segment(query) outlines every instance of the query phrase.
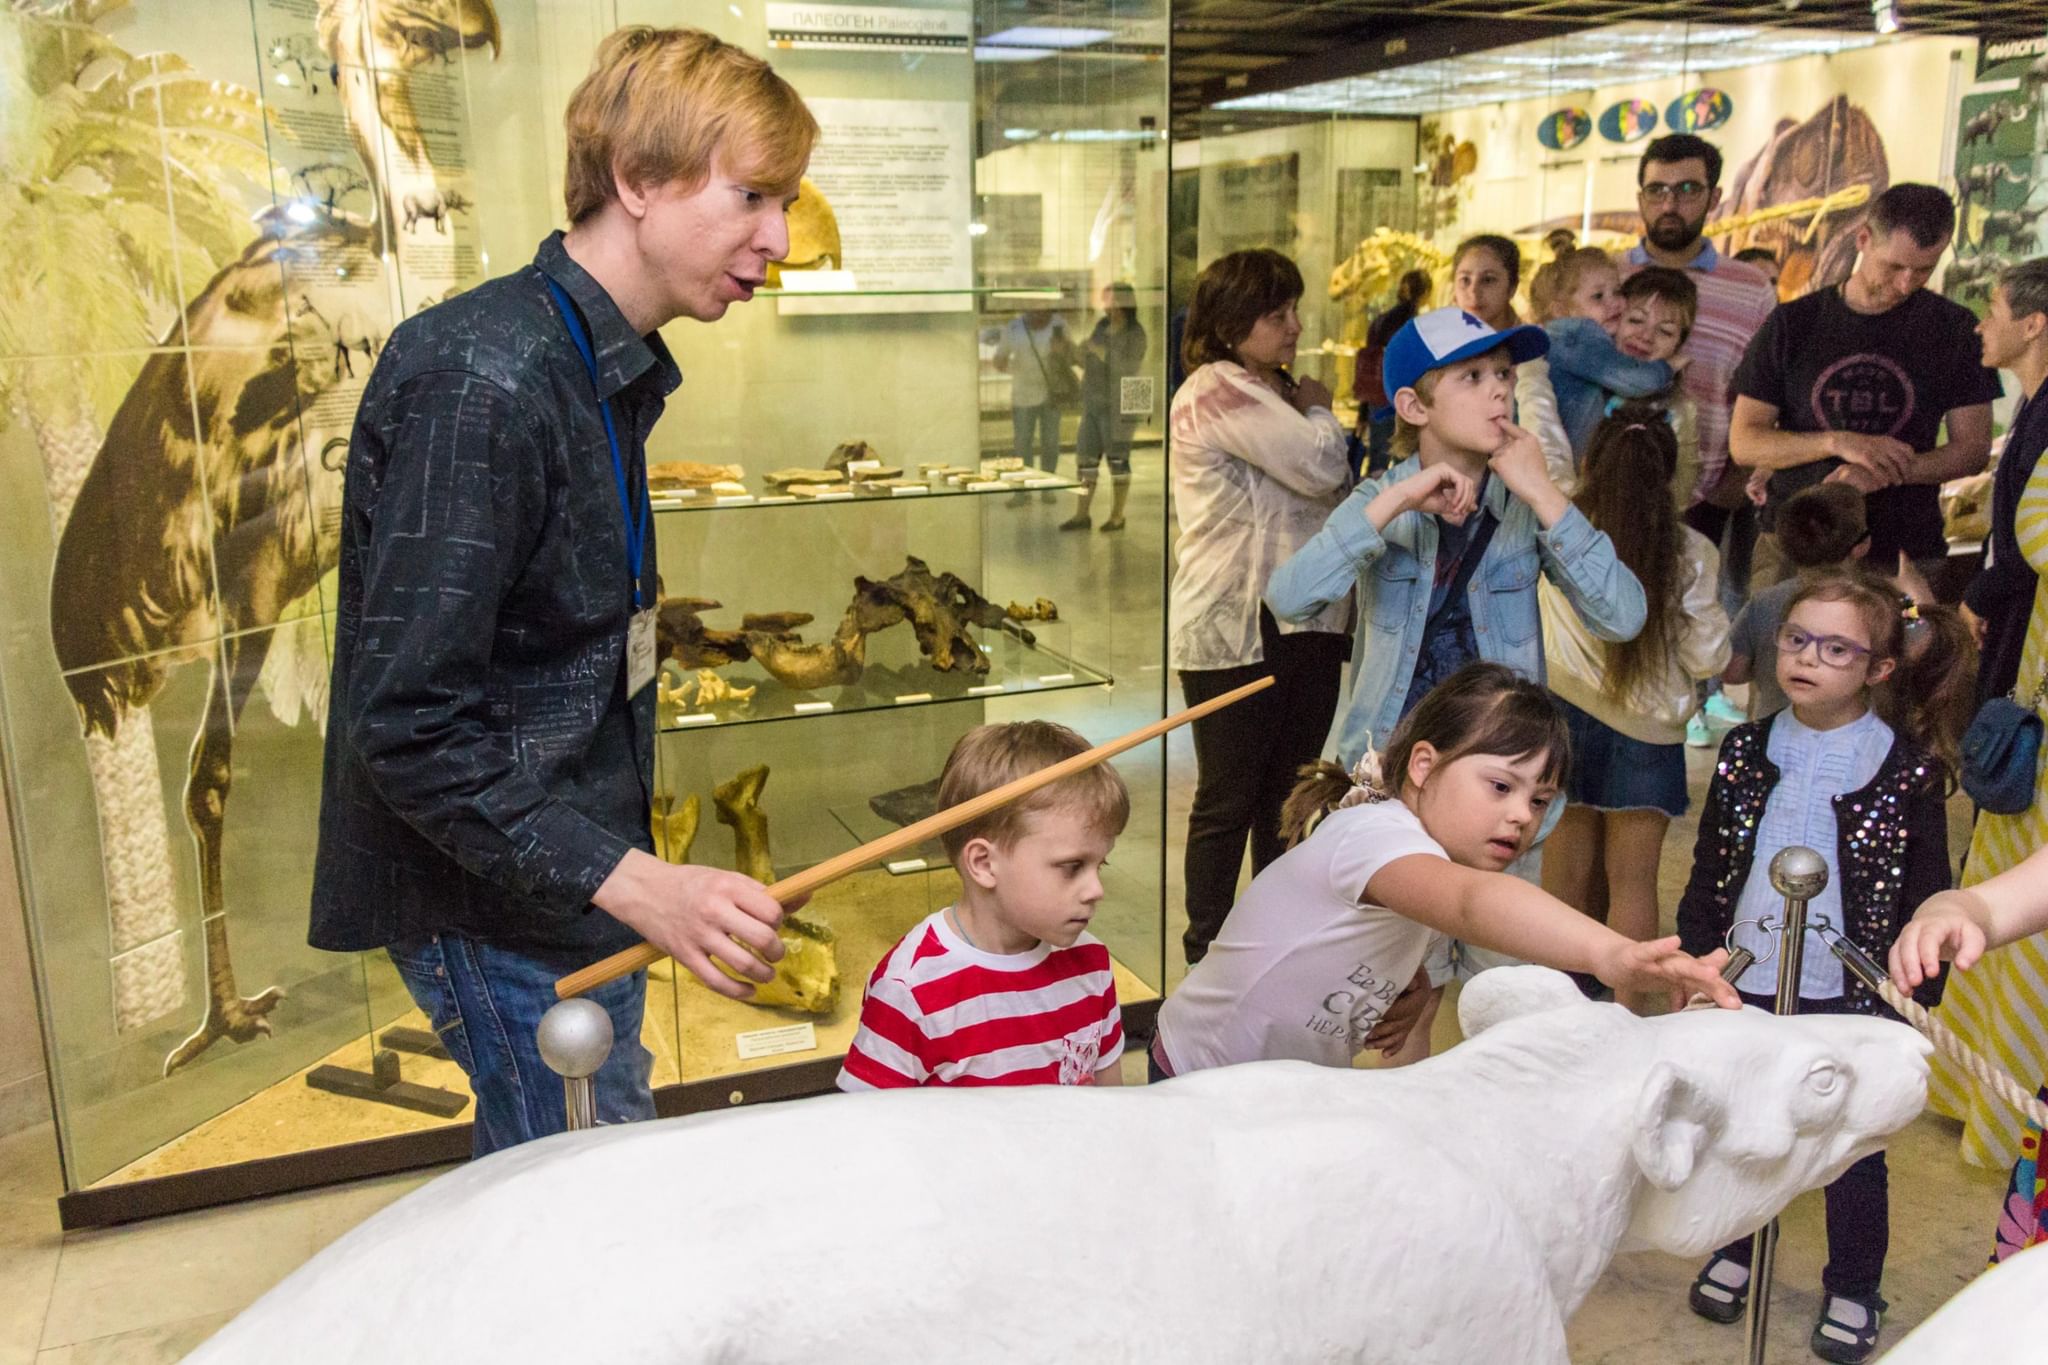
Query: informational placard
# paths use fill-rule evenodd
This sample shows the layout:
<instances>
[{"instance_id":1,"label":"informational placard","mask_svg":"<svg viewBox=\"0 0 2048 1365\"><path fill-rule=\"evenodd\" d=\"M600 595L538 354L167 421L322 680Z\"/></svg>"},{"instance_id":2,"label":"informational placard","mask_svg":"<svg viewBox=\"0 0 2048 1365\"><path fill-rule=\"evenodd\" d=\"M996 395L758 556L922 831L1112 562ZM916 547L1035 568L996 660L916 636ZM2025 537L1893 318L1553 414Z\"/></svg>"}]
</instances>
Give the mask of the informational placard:
<instances>
[{"instance_id":1,"label":"informational placard","mask_svg":"<svg viewBox=\"0 0 2048 1365\"><path fill-rule=\"evenodd\" d=\"M966 54L972 45L972 16L966 9L946 10L828 4L770 3L765 6L770 47L789 49L858 49L874 51L949 51Z\"/></svg>"},{"instance_id":2,"label":"informational placard","mask_svg":"<svg viewBox=\"0 0 2048 1365\"><path fill-rule=\"evenodd\" d=\"M1243 249L1268 246L1290 251L1298 236L1299 181L1299 153L1289 153L1201 167L1202 250L1207 258Z\"/></svg>"},{"instance_id":3,"label":"informational placard","mask_svg":"<svg viewBox=\"0 0 2048 1365\"><path fill-rule=\"evenodd\" d=\"M735 1035L737 1054L740 1060L751 1060L778 1055L814 1051L818 1047L814 1026L807 1022L739 1033Z\"/></svg>"},{"instance_id":4,"label":"informational placard","mask_svg":"<svg viewBox=\"0 0 2048 1365\"><path fill-rule=\"evenodd\" d=\"M856 288L852 293L817 292L777 299L783 314L824 314L968 311L972 304L973 265L969 218L972 203L970 113L965 101L817 99L807 101L822 130L808 173L836 216L844 253L843 265Z\"/></svg>"}]
</instances>

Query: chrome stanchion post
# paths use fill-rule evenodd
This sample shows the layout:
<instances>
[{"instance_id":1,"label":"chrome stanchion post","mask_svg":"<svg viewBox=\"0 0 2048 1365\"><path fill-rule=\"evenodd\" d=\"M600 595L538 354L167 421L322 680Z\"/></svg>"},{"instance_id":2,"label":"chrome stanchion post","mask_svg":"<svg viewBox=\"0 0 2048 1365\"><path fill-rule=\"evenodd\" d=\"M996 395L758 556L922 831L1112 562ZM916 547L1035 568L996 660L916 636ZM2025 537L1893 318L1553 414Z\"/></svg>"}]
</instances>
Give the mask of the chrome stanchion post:
<instances>
[{"instance_id":1,"label":"chrome stanchion post","mask_svg":"<svg viewBox=\"0 0 2048 1365\"><path fill-rule=\"evenodd\" d=\"M1808 903L1826 887L1829 875L1824 859L1810 847L1794 846L1782 849L1770 863L1769 874L1773 888L1786 899L1779 933L1776 1011L1780 1016L1797 1014ZM1753 1241L1746 1332L1748 1365L1764 1365L1771 1289L1778 1224L1775 1217L1755 1234Z\"/></svg>"},{"instance_id":2,"label":"chrome stanchion post","mask_svg":"<svg viewBox=\"0 0 2048 1365\"><path fill-rule=\"evenodd\" d=\"M592 1078L606 1062L614 1037L611 1019L605 1008L586 998L577 997L559 1001L545 1013L537 1031L537 1047L545 1063L564 1079L566 1126L572 1131L594 1128L596 1121Z\"/></svg>"}]
</instances>

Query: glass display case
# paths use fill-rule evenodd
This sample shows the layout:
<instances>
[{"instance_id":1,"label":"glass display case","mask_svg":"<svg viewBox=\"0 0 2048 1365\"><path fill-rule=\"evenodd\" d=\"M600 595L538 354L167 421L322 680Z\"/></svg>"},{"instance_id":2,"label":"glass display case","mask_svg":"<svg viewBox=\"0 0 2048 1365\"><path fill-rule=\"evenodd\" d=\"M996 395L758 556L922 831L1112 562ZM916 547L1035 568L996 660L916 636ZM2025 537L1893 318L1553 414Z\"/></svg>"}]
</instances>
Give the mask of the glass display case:
<instances>
[{"instance_id":1,"label":"glass display case","mask_svg":"<svg viewBox=\"0 0 2048 1365\"><path fill-rule=\"evenodd\" d=\"M521 266L560 216L563 105L601 37L619 24L693 22L769 59L808 99L823 129L780 280L721 322L665 330L686 379L650 440L664 628L654 836L663 855L777 875L820 861L930 811L934 780L954 740L982 721L1052 718L1100 743L1163 715L1166 1L668 5L648 0L451 0L399 8L362 0L60 0L0 15L0 154L15 261L0 292L0 739L74 1227L453 1158L468 1151L469 1093L382 954L323 954L304 944L325 715L342 456L361 387L394 325L485 278ZM895 938L955 892L943 854L928 846L821 891L805 917L829 927L829 968L760 1005L725 1001L665 964L652 974L646 1030L664 1114L828 1089L873 965ZM1086 527L1075 445L1084 412L1055 405L1056 461L1024 453L1012 321L1056 315L1082 348L1114 302L1150 342L1116 378L1106 426L1131 449L1122 498L1103 462ZM1094 929L1112 950L1126 1015L1148 1013L1164 983L1164 754L1156 744L1117 760L1134 800ZM860 650L824 650L876 595L943 603L956 628L924 644L908 623L866 632Z\"/></svg>"}]
</instances>

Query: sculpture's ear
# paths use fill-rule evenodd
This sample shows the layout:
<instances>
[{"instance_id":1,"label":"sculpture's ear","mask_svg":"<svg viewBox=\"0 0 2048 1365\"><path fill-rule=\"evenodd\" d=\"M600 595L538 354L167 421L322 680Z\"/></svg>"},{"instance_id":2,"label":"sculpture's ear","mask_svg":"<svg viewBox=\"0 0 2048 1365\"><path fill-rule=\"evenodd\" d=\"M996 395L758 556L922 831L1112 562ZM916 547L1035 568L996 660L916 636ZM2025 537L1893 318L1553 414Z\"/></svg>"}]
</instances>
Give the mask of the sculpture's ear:
<instances>
[{"instance_id":1,"label":"sculpture's ear","mask_svg":"<svg viewBox=\"0 0 2048 1365\"><path fill-rule=\"evenodd\" d=\"M1589 1003L1565 973L1541 966L1519 965L1510 967L1497 967L1481 972L1464 985L1459 998L1459 1025L1465 1038L1476 1037L1486 1029L1510 1018Z\"/></svg>"},{"instance_id":2,"label":"sculpture's ear","mask_svg":"<svg viewBox=\"0 0 2048 1365\"><path fill-rule=\"evenodd\" d=\"M1668 1061L1659 1061L1650 1070L1634 1108L1631 1148L1634 1160L1646 1179L1659 1190L1674 1191L1688 1179L1709 1138L1715 1104L1693 1078Z\"/></svg>"}]
</instances>

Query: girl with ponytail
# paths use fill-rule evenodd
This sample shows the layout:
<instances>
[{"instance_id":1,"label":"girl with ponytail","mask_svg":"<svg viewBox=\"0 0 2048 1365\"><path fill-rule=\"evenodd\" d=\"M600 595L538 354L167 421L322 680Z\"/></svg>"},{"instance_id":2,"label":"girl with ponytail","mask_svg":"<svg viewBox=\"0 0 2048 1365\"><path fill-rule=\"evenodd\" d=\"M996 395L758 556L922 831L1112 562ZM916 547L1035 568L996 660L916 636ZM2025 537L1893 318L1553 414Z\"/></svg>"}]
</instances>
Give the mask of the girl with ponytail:
<instances>
[{"instance_id":1,"label":"girl with ponytail","mask_svg":"<svg viewBox=\"0 0 2048 1365\"><path fill-rule=\"evenodd\" d=\"M1696 708L1695 681L1718 675L1728 662L1730 624L1717 596L1718 555L1708 540L1679 521L1670 489L1678 458L1678 438L1658 407L1629 403L1605 419L1593 434L1576 503L1596 529L1608 534L1619 560L1642 583L1647 609L1644 629L1632 640L1616 644L1595 638L1570 603L1545 582L1538 586L1549 684L1561 702L1577 760L1565 788L1569 801L1543 853L1544 889L1636 940L1654 938L1659 915L1658 870L1668 824L1688 808L1684 739L1687 719ZM1640 1011L1642 999L1620 1001Z\"/></svg>"},{"instance_id":2,"label":"girl with ponytail","mask_svg":"<svg viewBox=\"0 0 2048 1365\"><path fill-rule=\"evenodd\" d=\"M1775 1009L1774 944L1757 922L1783 911L1767 870L1780 850L1799 844L1819 852L1829 867L1825 886L1809 903L1798 1013L1892 1016L1888 1004L1845 971L1826 941L1837 933L1877 960L1887 959L1917 909L1951 887L1946 803L1952 759L1974 688L1975 659L1968 632L1951 609L1917 605L1893 583L1858 568L1816 571L1801 581L1775 637L1777 677L1790 705L1766 719L1736 727L1725 738L1700 821L1692 874L1676 913L1681 939L1693 953L1725 944L1748 947L1764 959L1736 979L1745 1002ZM1888 1244L1888 1176L1881 1151L1858 1161L1826 1189L1827 1264L1822 1274L1823 1310L1812 1340L1830 1344L1830 1360L1864 1360L1875 1348L1885 1306L1879 1290ZM1746 1311L1751 1243L1747 1238L1721 1249L1701 1268L1688 1298L1695 1313L1730 1323ZM1924 1007L1938 1004L1945 979L1938 971L1903 975Z\"/></svg>"}]
</instances>

